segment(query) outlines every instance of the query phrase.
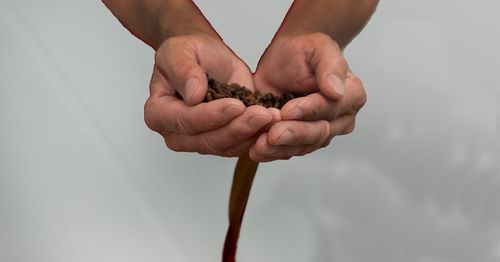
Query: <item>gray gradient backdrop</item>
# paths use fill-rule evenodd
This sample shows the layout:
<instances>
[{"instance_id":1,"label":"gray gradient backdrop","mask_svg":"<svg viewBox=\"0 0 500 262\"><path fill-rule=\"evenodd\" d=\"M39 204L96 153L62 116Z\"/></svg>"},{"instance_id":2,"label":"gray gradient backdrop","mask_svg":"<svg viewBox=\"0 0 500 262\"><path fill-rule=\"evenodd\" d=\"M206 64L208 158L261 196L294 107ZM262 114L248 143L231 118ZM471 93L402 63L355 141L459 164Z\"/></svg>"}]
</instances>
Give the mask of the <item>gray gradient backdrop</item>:
<instances>
[{"instance_id":1,"label":"gray gradient backdrop","mask_svg":"<svg viewBox=\"0 0 500 262\"><path fill-rule=\"evenodd\" d=\"M382 0L375 16L363 32L346 50L345 54L352 68L364 81L370 100L359 115L355 134L336 138L330 147L304 157L262 165L257 176L244 222L239 251L239 261L429 262L500 262L500 177L498 173L498 73L500 54L500 1L410 1ZM228 196L235 159L229 159L172 152L166 149L160 137L146 128L142 117L152 65L153 51L129 34L100 2L59 0L39 1L0 1L0 262L110 262L219 261L225 232ZM250 1L198 0L199 6L227 42L253 69L290 5L290 0L256 0Z\"/></svg>"}]
</instances>

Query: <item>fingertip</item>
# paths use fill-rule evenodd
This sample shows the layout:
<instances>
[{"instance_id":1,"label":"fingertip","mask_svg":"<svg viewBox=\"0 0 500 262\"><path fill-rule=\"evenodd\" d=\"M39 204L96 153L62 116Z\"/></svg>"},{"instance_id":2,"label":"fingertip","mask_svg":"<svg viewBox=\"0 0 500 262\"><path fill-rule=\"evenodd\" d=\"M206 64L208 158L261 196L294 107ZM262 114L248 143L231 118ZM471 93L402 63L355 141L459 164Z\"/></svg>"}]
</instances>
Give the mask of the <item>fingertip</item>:
<instances>
[{"instance_id":1,"label":"fingertip","mask_svg":"<svg viewBox=\"0 0 500 262\"><path fill-rule=\"evenodd\" d=\"M261 162L259 161L260 159L257 155L255 151L255 145L253 146L249 149L249 155L250 159L256 162Z\"/></svg>"},{"instance_id":2,"label":"fingertip","mask_svg":"<svg viewBox=\"0 0 500 262\"><path fill-rule=\"evenodd\" d=\"M255 161L259 162L262 160L263 156L263 152L266 147L267 141L267 133L264 133L260 135L255 142L251 147L249 151L249 157Z\"/></svg>"},{"instance_id":3,"label":"fingertip","mask_svg":"<svg viewBox=\"0 0 500 262\"><path fill-rule=\"evenodd\" d=\"M245 105L240 101L236 99L227 98L222 101L219 101L225 104L222 109L222 114L224 118L230 120L242 114L245 110Z\"/></svg>"},{"instance_id":4,"label":"fingertip","mask_svg":"<svg viewBox=\"0 0 500 262\"><path fill-rule=\"evenodd\" d=\"M260 129L267 125L273 120L273 116L268 109L258 105L254 105L249 107L245 110L247 111L249 116L248 121L248 125L253 129Z\"/></svg>"},{"instance_id":5,"label":"fingertip","mask_svg":"<svg viewBox=\"0 0 500 262\"><path fill-rule=\"evenodd\" d=\"M272 123L275 123L281 121L282 119L281 111L279 109L273 108L269 108L269 110L272 116Z\"/></svg>"},{"instance_id":6,"label":"fingertip","mask_svg":"<svg viewBox=\"0 0 500 262\"><path fill-rule=\"evenodd\" d=\"M304 117L304 113L303 109L299 106L301 104L291 104L292 103L285 105L285 106L281 111L281 115L282 119L287 120L299 120L303 118Z\"/></svg>"}]
</instances>

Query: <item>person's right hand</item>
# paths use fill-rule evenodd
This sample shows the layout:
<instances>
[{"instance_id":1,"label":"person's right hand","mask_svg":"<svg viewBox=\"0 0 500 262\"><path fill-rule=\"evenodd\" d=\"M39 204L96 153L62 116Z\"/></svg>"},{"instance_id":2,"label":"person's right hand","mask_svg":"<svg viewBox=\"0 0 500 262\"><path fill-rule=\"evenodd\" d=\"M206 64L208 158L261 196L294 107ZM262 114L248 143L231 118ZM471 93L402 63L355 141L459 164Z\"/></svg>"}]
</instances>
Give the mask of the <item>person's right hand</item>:
<instances>
[{"instance_id":1,"label":"person's right hand","mask_svg":"<svg viewBox=\"0 0 500 262\"><path fill-rule=\"evenodd\" d=\"M150 96L145 105L144 111L145 121L148 127L162 135L168 148L175 151L188 152L195 152L228 157L239 156L248 151L257 137L274 123L281 119L279 111L258 106L245 107L243 103L236 99L228 98L216 100L206 103L202 103L207 91L207 83L206 72L211 77L221 82L230 83L238 83L254 91L252 76L248 66L235 55L219 38L204 34L171 37L164 41L156 51L154 68L150 86ZM175 96L176 91L182 96L183 101Z\"/></svg>"}]
</instances>

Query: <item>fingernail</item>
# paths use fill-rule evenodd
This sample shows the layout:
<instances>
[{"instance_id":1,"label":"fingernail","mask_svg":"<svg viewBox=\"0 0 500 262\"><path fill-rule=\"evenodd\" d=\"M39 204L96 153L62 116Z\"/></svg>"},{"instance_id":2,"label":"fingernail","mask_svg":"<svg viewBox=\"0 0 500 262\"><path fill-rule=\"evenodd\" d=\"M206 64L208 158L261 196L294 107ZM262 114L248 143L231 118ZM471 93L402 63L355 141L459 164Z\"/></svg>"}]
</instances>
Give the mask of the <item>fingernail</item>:
<instances>
[{"instance_id":1,"label":"fingernail","mask_svg":"<svg viewBox=\"0 0 500 262\"><path fill-rule=\"evenodd\" d=\"M279 137L277 143L277 145L282 145L289 144L293 139L293 135L291 131L289 130L285 130Z\"/></svg>"},{"instance_id":2,"label":"fingernail","mask_svg":"<svg viewBox=\"0 0 500 262\"><path fill-rule=\"evenodd\" d=\"M303 111L299 108L293 108L288 114L288 119L301 119L303 115Z\"/></svg>"},{"instance_id":3,"label":"fingernail","mask_svg":"<svg viewBox=\"0 0 500 262\"><path fill-rule=\"evenodd\" d=\"M232 104L227 106L223 109L223 115L225 119L231 119L240 114L242 111L240 107L236 105Z\"/></svg>"},{"instance_id":4,"label":"fingernail","mask_svg":"<svg viewBox=\"0 0 500 262\"><path fill-rule=\"evenodd\" d=\"M198 85L198 81L196 77L193 77L189 79L186 85L185 94L185 99L189 100L193 96L196 89Z\"/></svg>"},{"instance_id":5,"label":"fingernail","mask_svg":"<svg viewBox=\"0 0 500 262\"><path fill-rule=\"evenodd\" d=\"M255 130L260 129L267 123L266 119L262 116L258 116L258 115L256 116L252 116L249 118L247 123L250 128Z\"/></svg>"},{"instance_id":6,"label":"fingernail","mask_svg":"<svg viewBox=\"0 0 500 262\"><path fill-rule=\"evenodd\" d=\"M345 88L344 83L339 77L334 74L328 74L327 76L327 80L328 84L336 93L340 95L344 95L345 91Z\"/></svg>"}]
</instances>

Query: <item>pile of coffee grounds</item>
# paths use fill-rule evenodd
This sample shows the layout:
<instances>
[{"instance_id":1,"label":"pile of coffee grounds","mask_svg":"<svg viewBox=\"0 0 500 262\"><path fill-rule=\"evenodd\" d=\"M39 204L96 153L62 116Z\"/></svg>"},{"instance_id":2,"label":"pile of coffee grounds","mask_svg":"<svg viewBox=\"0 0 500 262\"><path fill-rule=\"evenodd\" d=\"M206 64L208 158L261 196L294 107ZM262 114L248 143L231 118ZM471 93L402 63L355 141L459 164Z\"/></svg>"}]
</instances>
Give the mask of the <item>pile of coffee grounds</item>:
<instances>
[{"instance_id":1,"label":"pile of coffee grounds","mask_svg":"<svg viewBox=\"0 0 500 262\"><path fill-rule=\"evenodd\" d=\"M281 109L287 102L296 97L291 94L285 94L282 96L274 96L272 93L262 94L259 91L253 92L247 88L239 85L235 83L229 84L222 83L215 80L216 79L208 78L208 87L207 94L205 100L207 102L218 99L223 98L233 98L238 99L243 102L246 106L259 105L267 108L271 107Z\"/></svg>"},{"instance_id":2,"label":"pile of coffee grounds","mask_svg":"<svg viewBox=\"0 0 500 262\"><path fill-rule=\"evenodd\" d=\"M220 82L212 78L207 76L208 80L208 87L206 96L203 102L209 102L217 99L226 98L233 98L238 99L243 102L245 106L259 105L268 108L275 108L280 109L289 101L294 98L298 97L298 95L289 94L285 94L281 96L276 96L270 93L263 94L258 91L254 92L244 86L234 83L228 84ZM181 95L176 92L176 96L181 99L182 99Z\"/></svg>"}]
</instances>

